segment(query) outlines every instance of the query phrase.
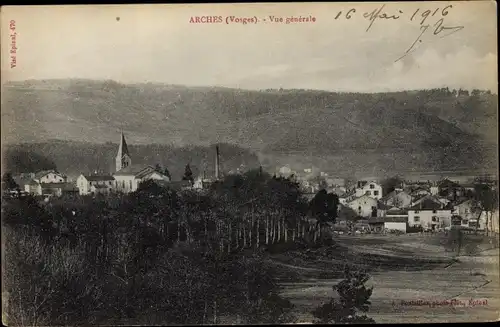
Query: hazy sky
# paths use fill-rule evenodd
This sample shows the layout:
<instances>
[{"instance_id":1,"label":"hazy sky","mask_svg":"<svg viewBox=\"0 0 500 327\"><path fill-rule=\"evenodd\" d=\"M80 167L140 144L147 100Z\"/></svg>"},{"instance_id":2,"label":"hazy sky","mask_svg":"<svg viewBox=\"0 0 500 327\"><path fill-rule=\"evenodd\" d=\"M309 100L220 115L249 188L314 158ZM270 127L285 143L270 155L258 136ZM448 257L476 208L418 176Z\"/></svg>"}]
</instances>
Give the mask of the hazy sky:
<instances>
[{"instance_id":1,"label":"hazy sky","mask_svg":"<svg viewBox=\"0 0 500 327\"><path fill-rule=\"evenodd\" d=\"M381 3L307 4L161 5L2 7L2 78L11 80L65 78L111 79L122 82L159 82L190 85L214 85L255 89L264 88L300 88L367 92L406 89L415 89L448 86L452 88L476 88L497 90L496 4L492 2L436 2L432 3L387 3L380 14L399 15L398 20L377 18L370 29L366 31L371 20L362 16L381 7ZM310 16L316 17L316 22L288 24L269 22L270 17ZM420 23L426 10L430 13L423 25L430 24L414 52L397 62L422 31ZM16 67L11 68L8 53L11 49L9 23L15 20L16 44ZM223 24L189 24L191 16L222 16ZM226 16L259 18L258 24L225 24ZM464 28L449 36L440 37L451 32L446 29L434 36L439 18L443 18L443 27L463 26ZM334 18L341 9L344 13L351 8L357 9L351 19ZM448 4L453 6L444 18L441 11ZM409 20L418 8L417 14Z\"/></svg>"}]
</instances>

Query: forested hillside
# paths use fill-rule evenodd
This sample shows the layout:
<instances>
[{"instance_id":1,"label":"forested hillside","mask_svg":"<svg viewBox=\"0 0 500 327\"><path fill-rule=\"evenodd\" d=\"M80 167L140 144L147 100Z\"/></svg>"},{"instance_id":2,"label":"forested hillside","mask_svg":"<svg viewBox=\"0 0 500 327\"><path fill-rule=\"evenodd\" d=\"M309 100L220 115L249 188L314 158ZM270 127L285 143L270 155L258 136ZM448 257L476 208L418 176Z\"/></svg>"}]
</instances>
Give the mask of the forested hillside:
<instances>
[{"instance_id":1,"label":"forested hillside","mask_svg":"<svg viewBox=\"0 0 500 327\"><path fill-rule=\"evenodd\" d=\"M4 86L2 98L2 140L10 144L25 142L43 142L54 139L80 142L103 143L116 141L122 129L125 133L130 144L166 144L170 147L208 146L219 142L235 144L271 159L273 165L277 159L293 155L308 156L309 165L326 158L326 165L343 168L335 163L340 154L355 166L382 167L387 166L387 156L394 156L402 169L444 169L488 167L495 166L495 149L497 142L497 95L490 92L439 89L405 92L366 94L303 90L273 90L253 91L227 88L191 87L157 84L122 84L112 81L74 80L45 80L9 83ZM55 157L67 156L63 146L52 147L43 154L55 161ZM139 157L156 161L155 145L150 145L147 152L140 152ZM109 164L109 159L97 154L96 163L100 168ZM357 157L366 153L371 163L367 164ZM424 158L410 164L399 158L415 161L413 157ZM76 160L68 166L86 167ZM346 151L354 151L355 155L345 155ZM108 146L98 145L102 152Z\"/></svg>"}]
</instances>

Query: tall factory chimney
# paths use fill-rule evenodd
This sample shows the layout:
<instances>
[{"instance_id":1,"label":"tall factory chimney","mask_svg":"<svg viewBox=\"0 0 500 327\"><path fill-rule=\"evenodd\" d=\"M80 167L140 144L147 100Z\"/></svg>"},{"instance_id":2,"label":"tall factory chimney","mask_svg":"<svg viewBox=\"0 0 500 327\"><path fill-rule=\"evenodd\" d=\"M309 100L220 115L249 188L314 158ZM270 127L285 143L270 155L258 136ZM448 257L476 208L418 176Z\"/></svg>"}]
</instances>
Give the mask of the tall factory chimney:
<instances>
[{"instance_id":1,"label":"tall factory chimney","mask_svg":"<svg viewBox=\"0 0 500 327\"><path fill-rule=\"evenodd\" d=\"M218 180L219 178L219 147L220 146L216 145L216 150L215 167L215 179Z\"/></svg>"}]
</instances>

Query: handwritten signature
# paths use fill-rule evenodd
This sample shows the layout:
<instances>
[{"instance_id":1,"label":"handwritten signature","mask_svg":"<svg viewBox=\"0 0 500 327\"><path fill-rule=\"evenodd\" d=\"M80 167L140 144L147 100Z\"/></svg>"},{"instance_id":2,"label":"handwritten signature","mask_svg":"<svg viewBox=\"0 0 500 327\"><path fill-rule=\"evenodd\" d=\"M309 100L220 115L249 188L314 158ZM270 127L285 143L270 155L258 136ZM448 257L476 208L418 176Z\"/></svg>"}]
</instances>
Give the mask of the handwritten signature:
<instances>
[{"instance_id":1,"label":"handwritten signature","mask_svg":"<svg viewBox=\"0 0 500 327\"><path fill-rule=\"evenodd\" d=\"M412 13L409 20L419 22L420 29L420 33L411 45L407 49L402 56L396 59L395 62L400 60L417 49L417 45L422 43L423 36L430 33L431 30L434 36L441 38L445 37L464 29L464 26L445 26L445 18L453 7L453 5L448 5L442 8L438 7L432 10L428 9L423 11L419 8ZM363 13L363 17L369 20L369 24L366 30L367 33L377 20L398 20L404 18L404 12L398 9L397 13L391 13L385 10L385 3L382 6L370 12ZM356 8L351 8L344 15L342 11L339 11L335 17L336 20L340 18L351 19L356 13ZM435 16L440 18L433 24L425 23Z\"/></svg>"}]
</instances>

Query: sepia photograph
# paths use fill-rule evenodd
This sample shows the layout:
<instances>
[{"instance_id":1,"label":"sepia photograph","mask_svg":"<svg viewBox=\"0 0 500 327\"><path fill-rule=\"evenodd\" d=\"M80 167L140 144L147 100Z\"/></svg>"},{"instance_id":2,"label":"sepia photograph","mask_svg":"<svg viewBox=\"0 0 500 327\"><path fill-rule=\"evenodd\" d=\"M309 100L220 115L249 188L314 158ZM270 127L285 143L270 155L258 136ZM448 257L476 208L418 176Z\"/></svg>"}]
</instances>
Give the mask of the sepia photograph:
<instances>
[{"instance_id":1,"label":"sepia photograph","mask_svg":"<svg viewBox=\"0 0 500 327\"><path fill-rule=\"evenodd\" d=\"M1 192L2 323L11 326L335 324L490 322L500 321L497 5L494 1L253 3L2 6L1 11Z\"/></svg>"}]
</instances>

